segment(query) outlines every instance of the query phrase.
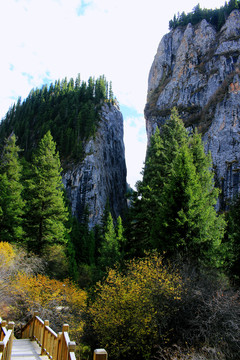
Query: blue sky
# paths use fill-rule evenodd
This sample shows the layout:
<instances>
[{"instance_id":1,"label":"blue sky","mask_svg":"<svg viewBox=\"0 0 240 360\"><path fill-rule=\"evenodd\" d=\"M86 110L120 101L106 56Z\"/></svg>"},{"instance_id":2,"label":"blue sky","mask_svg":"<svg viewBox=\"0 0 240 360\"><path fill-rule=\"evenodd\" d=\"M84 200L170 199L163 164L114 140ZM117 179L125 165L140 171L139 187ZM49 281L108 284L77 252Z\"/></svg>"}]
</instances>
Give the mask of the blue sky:
<instances>
[{"instance_id":1,"label":"blue sky","mask_svg":"<svg viewBox=\"0 0 240 360\"><path fill-rule=\"evenodd\" d=\"M128 172L128 181L132 187L141 177L140 173L142 169L146 150L146 142L145 123L143 112L146 101L148 74L162 36L168 32L168 23L175 13L184 11L189 13L199 1L201 7L214 8L224 5L225 0L194 0L171 1L171 7L168 2L160 0L0 0L1 65L0 70L0 118L3 118L8 109L20 96L24 99L32 89L65 77L76 77L79 72L83 80L87 80L91 76L97 77L104 74L108 81L112 81L114 93L118 100L124 117L125 147Z\"/></svg>"}]
</instances>

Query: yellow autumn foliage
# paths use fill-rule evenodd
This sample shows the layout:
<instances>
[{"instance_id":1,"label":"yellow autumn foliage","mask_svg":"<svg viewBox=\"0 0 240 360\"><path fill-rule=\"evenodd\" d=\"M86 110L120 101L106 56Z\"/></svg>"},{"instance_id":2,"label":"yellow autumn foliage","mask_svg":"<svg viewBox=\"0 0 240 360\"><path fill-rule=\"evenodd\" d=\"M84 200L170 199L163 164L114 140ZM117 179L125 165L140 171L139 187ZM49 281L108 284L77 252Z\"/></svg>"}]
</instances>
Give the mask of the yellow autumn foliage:
<instances>
[{"instance_id":1,"label":"yellow autumn foliage","mask_svg":"<svg viewBox=\"0 0 240 360\"><path fill-rule=\"evenodd\" d=\"M83 324L82 319L82 312L86 307L87 293L79 288L68 279L62 281L51 279L44 275L40 274L35 276L22 273L18 273L12 284L12 291L17 300L18 308L24 313L32 314L34 310L39 310L41 318L49 319L56 331L60 331L63 324L65 322L69 323L75 330L82 332ZM23 304L22 309L18 304Z\"/></svg>"},{"instance_id":2,"label":"yellow autumn foliage","mask_svg":"<svg viewBox=\"0 0 240 360\"><path fill-rule=\"evenodd\" d=\"M29 303L37 303L44 307L48 307L54 302L64 305L71 304L72 308L81 310L85 306L86 300L86 292L80 289L67 279L63 282L55 279L51 279L44 275L40 274L36 276L30 276L24 273L19 273L16 277L14 283L14 287L15 291L20 293L27 298Z\"/></svg>"},{"instance_id":3,"label":"yellow autumn foliage","mask_svg":"<svg viewBox=\"0 0 240 360\"><path fill-rule=\"evenodd\" d=\"M26 323L36 310L41 318L50 321L50 325L56 332L61 331L64 323L69 324L71 338L79 343L83 332L83 314L87 305L87 293L68 279L61 281L50 278L42 274L44 267L40 258L28 253L23 249L19 248L15 248L10 244L6 242L0 242L0 298L1 314L5 319L14 320L17 327L21 323Z\"/></svg>"},{"instance_id":4,"label":"yellow autumn foliage","mask_svg":"<svg viewBox=\"0 0 240 360\"><path fill-rule=\"evenodd\" d=\"M94 330L98 338L99 344L107 350L112 358L118 359L131 358L143 358L148 359L152 353L154 346L160 342L167 342L169 334L168 322L171 317L176 313L182 290L182 283L181 278L177 272L170 272L167 268L163 266L162 258L155 253L138 260L133 260L128 263L126 271L123 274L116 269L109 270L106 280L98 284L96 291L96 297L94 302L90 306L89 310L93 325Z\"/></svg>"},{"instance_id":5,"label":"yellow autumn foliage","mask_svg":"<svg viewBox=\"0 0 240 360\"><path fill-rule=\"evenodd\" d=\"M14 250L11 244L7 242L2 242L1 240L0 245L0 268L3 266L9 266L12 262L14 260L15 254Z\"/></svg>"}]
</instances>

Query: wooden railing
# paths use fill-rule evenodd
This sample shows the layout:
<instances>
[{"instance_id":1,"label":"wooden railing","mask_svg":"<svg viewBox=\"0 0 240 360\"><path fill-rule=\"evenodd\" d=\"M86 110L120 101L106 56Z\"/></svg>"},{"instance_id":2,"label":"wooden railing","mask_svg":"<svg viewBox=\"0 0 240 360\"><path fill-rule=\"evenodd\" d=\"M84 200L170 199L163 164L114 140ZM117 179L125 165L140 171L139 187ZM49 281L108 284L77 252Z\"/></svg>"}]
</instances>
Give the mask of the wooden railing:
<instances>
[{"instance_id":1,"label":"wooden railing","mask_svg":"<svg viewBox=\"0 0 240 360\"><path fill-rule=\"evenodd\" d=\"M14 322L9 322L8 324L0 318L0 360L10 360L11 356L12 346L14 334Z\"/></svg>"},{"instance_id":2,"label":"wooden railing","mask_svg":"<svg viewBox=\"0 0 240 360\"><path fill-rule=\"evenodd\" d=\"M41 355L46 355L52 360L76 360L75 353L75 349L76 345L75 342L70 341L69 334L68 336L69 326L66 324L63 325L62 332L57 334L49 327L49 321L47 320L43 321L38 315L38 313L34 313L33 317L22 329L22 338L29 338L37 341L37 342L41 348Z\"/></svg>"}]
</instances>

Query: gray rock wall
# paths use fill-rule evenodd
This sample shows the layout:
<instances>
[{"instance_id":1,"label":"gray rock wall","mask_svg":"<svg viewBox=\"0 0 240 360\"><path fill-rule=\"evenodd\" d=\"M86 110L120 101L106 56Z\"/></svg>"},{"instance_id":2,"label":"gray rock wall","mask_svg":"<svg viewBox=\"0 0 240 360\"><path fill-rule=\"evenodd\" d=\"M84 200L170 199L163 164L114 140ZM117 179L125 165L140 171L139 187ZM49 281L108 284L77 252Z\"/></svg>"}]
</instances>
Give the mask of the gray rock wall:
<instances>
[{"instance_id":1,"label":"gray rock wall","mask_svg":"<svg viewBox=\"0 0 240 360\"><path fill-rule=\"evenodd\" d=\"M169 117L172 107L176 106L187 127L197 127L202 134L206 149L211 151L218 185L222 188L222 199L224 203L240 190L240 51L240 14L239 10L234 10L229 17L219 33L205 20L195 26L189 24L185 27L180 27L165 35L160 43L149 74L148 91L148 100L145 108L146 126L149 141L157 126L161 126Z\"/></svg>"},{"instance_id":2,"label":"gray rock wall","mask_svg":"<svg viewBox=\"0 0 240 360\"><path fill-rule=\"evenodd\" d=\"M123 140L123 118L121 113L116 106L109 106L104 104L100 113L101 118L96 135L85 145L85 159L81 164L70 166L71 170L66 171L63 175L63 182L72 206L72 213L81 221L86 207L88 207L89 215L89 227L91 228L95 225L100 223L101 219L107 200L109 201L113 216L115 219L125 211L126 207L126 201L125 197L126 191L126 175L125 150Z\"/></svg>"}]
</instances>

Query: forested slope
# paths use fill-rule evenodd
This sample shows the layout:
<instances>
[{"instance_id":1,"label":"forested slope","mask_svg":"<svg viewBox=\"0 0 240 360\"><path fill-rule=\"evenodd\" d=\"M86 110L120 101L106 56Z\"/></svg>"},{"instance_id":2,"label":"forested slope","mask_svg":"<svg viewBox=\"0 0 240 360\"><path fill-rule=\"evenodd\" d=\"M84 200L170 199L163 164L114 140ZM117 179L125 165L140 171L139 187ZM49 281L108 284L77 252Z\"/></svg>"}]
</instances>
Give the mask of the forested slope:
<instances>
[{"instance_id":1,"label":"forested slope","mask_svg":"<svg viewBox=\"0 0 240 360\"><path fill-rule=\"evenodd\" d=\"M43 86L41 89L32 90L27 98L23 101L19 98L18 102L10 108L0 126L0 138L1 142L13 132L17 135L19 147L24 150L25 157L29 159L32 149L36 147L40 139L50 130L56 143L61 159L66 159L70 157L76 160L82 160L83 154L83 142L87 140L95 133L99 117L98 113L103 102L112 103L114 102L111 82L109 85L104 76L102 76L96 80L89 78L88 82L81 81L79 74L76 79L57 81L53 84Z\"/></svg>"}]
</instances>

